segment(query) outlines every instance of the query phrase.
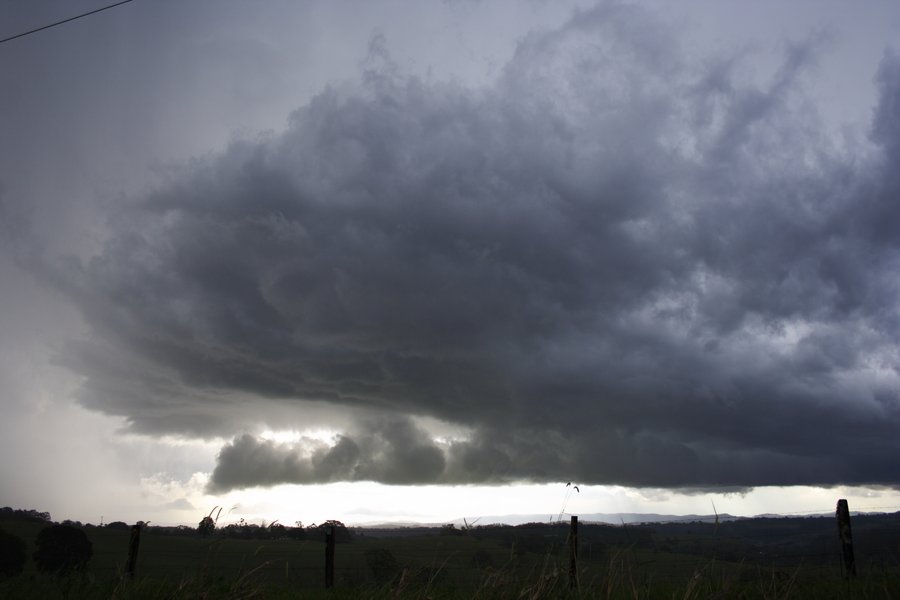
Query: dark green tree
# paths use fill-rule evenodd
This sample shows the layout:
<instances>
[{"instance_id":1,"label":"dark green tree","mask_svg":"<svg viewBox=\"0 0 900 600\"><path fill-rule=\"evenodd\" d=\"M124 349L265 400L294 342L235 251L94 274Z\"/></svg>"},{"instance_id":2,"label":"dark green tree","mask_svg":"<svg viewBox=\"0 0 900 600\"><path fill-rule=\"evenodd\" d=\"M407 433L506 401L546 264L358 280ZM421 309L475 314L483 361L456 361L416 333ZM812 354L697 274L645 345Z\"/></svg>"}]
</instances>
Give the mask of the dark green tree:
<instances>
[{"instance_id":1,"label":"dark green tree","mask_svg":"<svg viewBox=\"0 0 900 600\"><path fill-rule=\"evenodd\" d=\"M200 522L198 526L197 531L200 535L205 537L211 535L215 531L216 527L216 523L211 516L205 516Z\"/></svg>"},{"instance_id":2,"label":"dark green tree","mask_svg":"<svg viewBox=\"0 0 900 600\"><path fill-rule=\"evenodd\" d=\"M37 550L33 556L38 570L45 572L64 574L74 571L81 571L85 569L93 553L92 544L82 529L68 525L57 524L45 528L40 531L36 539Z\"/></svg>"},{"instance_id":3,"label":"dark green tree","mask_svg":"<svg viewBox=\"0 0 900 600\"><path fill-rule=\"evenodd\" d=\"M352 533L341 521L335 520L328 520L319 525L312 524L306 528L309 532L315 532L315 536L323 540L325 539L325 535L329 532L331 527L334 527L336 543L347 543L352 541L353 537Z\"/></svg>"},{"instance_id":4,"label":"dark green tree","mask_svg":"<svg viewBox=\"0 0 900 600\"><path fill-rule=\"evenodd\" d=\"M0 531L0 577L11 577L21 573L27 560L26 545L25 541L18 537L10 533Z\"/></svg>"}]
</instances>

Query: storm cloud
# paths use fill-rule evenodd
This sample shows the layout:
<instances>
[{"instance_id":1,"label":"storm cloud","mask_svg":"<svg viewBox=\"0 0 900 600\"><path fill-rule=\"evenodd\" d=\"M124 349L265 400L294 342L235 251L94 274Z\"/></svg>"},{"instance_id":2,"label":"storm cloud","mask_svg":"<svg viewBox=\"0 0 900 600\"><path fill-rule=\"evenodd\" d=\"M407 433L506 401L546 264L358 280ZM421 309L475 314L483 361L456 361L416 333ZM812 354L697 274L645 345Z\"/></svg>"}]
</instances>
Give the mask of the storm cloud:
<instances>
[{"instance_id":1,"label":"storm cloud","mask_svg":"<svg viewBox=\"0 0 900 600\"><path fill-rule=\"evenodd\" d=\"M343 480L373 480L388 483L491 483L568 480L659 487L748 486L775 484L899 484L898 283L900 220L900 57L888 50L878 70L879 99L867 141L838 142L822 126L803 84L823 47L814 39L786 45L781 65L760 84L744 77L741 54L688 59L670 30L635 6L608 3L576 14L562 28L529 34L494 81L481 87L408 76L391 61L387 41L375 36L359 81L325 89L291 115L286 130L236 142L223 151L174 168L154 191L112 215L104 248L91 259L68 258L35 268L81 310L93 335L66 345L58 360L86 377L79 398L85 407L124 417L135 432L228 438L209 483L212 489ZM301 428L313 409L325 421L330 406L348 428L330 442L280 443L248 433L253 426ZM416 419L433 419L466 433L440 440Z\"/></svg>"}]
</instances>

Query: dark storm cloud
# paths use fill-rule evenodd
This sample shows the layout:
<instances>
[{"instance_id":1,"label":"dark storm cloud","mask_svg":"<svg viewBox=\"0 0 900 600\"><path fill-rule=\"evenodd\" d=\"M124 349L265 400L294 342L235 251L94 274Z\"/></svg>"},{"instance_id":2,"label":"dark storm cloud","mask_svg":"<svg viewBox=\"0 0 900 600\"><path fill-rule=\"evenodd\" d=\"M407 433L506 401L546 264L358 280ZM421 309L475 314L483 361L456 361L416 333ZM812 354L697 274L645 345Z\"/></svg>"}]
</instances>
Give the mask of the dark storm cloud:
<instances>
[{"instance_id":1,"label":"dark storm cloud","mask_svg":"<svg viewBox=\"0 0 900 600\"><path fill-rule=\"evenodd\" d=\"M301 425L309 401L386 415L338 438L333 446L285 445L241 434L223 448L210 485L217 490L290 482L372 479L392 483L442 483L558 480L655 486L731 486L900 482L897 284L900 180L900 58L886 53L878 74L880 97L866 154L853 155L824 134L801 84L819 49L814 43L793 45L766 86L746 82L741 57L689 64L668 30L635 7L610 3L577 15L561 29L527 36L494 84L479 89L403 76L377 39L359 86L324 91L292 115L285 133L235 143L219 155L190 162L138 205L115 216L104 251L86 263L71 260L46 273L82 310L94 333L90 342L72 343L60 359L87 377L80 399L87 407L126 417L137 431L231 436L240 433L257 396L267 406L295 407L295 417L254 415L271 428ZM469 437L439 444L406 417L433 417L470 430Z\"/></svg>"}]
</instances>

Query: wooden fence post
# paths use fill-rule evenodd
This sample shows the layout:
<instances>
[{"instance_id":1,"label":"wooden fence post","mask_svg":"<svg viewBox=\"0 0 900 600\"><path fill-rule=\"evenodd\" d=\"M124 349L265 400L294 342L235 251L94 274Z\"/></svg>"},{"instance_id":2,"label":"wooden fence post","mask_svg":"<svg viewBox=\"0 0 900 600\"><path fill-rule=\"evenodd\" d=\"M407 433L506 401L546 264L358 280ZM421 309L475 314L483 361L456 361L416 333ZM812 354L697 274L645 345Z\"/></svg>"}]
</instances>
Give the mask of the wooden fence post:
<instances>
[{"instance_id":1,"label":"wooden fence post","mask_svg":"<svg viewBox=\"0 0 900 600\"><path fill-rule=\"evenodd\" d=\"M850 518L848 503L846 499L838 499L836 514L839 536L841 542L844 572L847 577L854 577L857 575L852 540L852 536Z\"/></svg>"},{"instance_id":2,"label":"wooden fence post","mask_svg":"<svg viewBox=\"0 0 900 600\"><path fill-rule=\"evenodd\" d=\"M578 547L578 516L572 516L570 523L570 532L569 536L570 546L570 558L569 581L571 589L578 589L578 583L577 559Z\"/></svg>"},{"instance_id":3,"label":"wooden fence post","mask_svg":"<svg viewBox=\"0 0 900 600\"><path fill-rule=\"evenodd\" d=\"M326 531L325 569L325 588L331 588L334 584L334 565L335 543L335 525L330 525Z\"/></svg>"},{"instance_id":4,"label":"wooden fence post","mask_svg":"<svg viewBox=\"0 0 900 600\"><path fill-rule=\"evenodd\" d=\"M126 563L125 572L126 576L130 579L134 579L135 575L137 558L139 549L141 529L144 522L140 521L131 527L131 531L128 554L128 558Z\"/></svg>"}]
</instances>

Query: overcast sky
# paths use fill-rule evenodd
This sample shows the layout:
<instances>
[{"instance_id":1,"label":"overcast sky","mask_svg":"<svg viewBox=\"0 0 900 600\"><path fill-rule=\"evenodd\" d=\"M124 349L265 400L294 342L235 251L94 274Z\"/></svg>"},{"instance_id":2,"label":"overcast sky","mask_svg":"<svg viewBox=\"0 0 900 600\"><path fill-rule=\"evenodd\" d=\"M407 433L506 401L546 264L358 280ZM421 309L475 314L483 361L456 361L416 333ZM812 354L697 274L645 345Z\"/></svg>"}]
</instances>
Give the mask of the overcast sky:
<instances>
[{"instance_id":1,"label":"overcast sky","mask_svg":"<svg viewBox=\"0 0 900 600\"><path fill-rule=\"evenodd\" d=\"M838 497L850 497L852 508L900 507L900 52L900 5L893 1L627 2L474 1L292 2L140 0L0 45L0 448L0 504L49 510L60 518L196 522L215 504L238 507L229 515L288 520L447 519L480 514L557 513L566 481L581 485L572 512L708 512L709 500L729 513L827 511ZM103 5L97 1L37 1L0 5L0 39Z\"/></svg>"}]
</instances>

